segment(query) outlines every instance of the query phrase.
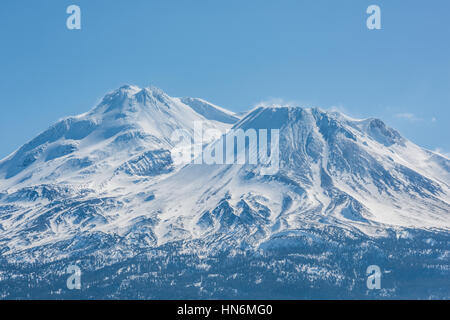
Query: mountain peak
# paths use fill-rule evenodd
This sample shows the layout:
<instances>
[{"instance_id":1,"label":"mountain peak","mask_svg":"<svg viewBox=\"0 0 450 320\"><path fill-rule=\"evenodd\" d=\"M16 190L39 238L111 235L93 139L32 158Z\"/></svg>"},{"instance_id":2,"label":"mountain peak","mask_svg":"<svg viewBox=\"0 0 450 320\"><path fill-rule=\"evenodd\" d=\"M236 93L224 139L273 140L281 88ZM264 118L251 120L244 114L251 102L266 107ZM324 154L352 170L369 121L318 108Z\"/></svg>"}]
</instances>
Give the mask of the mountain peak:
<instances>
[{"instance_id":1,"label":"mountain peak","mask_svg":"<svg viewBox=\"0 0 450 320\"><path fill-rule=\"evenodd\" d=\"M32 183L55 179L59 176L62 180L75 175L80 176L86 182L97 174L101 175L116 168L134 157L140 157L144 151L172 148L170 136L176 129L193 133L195 121L207 122L206 127L226 129L239 119L232 117L231 112L221 114L212 107L204 112L182 102L177 98L170 97L159 88L152 86L143 88L133 85L126 84L108 93L95 108L84 114L61 120L20 148L6 159L0 161L0 187L4 185L10 186L19 184L28 185ZM203 100L204 105L212 105Z\"/></svg>"},{"instance_id":2,"label":"mountain peak","mask_svg":"<svg viewBox=\"0 0 450 320\"><path fill-rule=\"evenodd\" d=\"M167 104L170 99L170 97L162 90L156 87L152 86L150 86L142 89L134 95L135 100L139 103L146 104L151 101L158 103L159 102L165 104Z\"/></svg>"},{"instance_id":3,"label":"mountain peak","mask_svg":"<svg viewBox=\"0 0 450 320\"><path fill-rule=\"evenodd\" d=\"M124 91L136 92L142 89L138 86L129 84L125 84L123 85L116 90L114 91L119 91L117 90Z\"/></svg>"},{"instance_id":4,"label":"mountain peak","mask_svg":"<svg viewBox=\"0 0 450 320\"><path fill-rule=\"evenodd\" d=\"M105 95L105 96L97 107L92 111L95 113L99 113L101 114L127 110L135 110L138 105L148 105L150 102L166 104L170 98L164 91L156 87L152 86L144 88L135 85L125 84Z\"/></svg>"},{"instance_id":5,"label":"mountain peak","mask_svg":"<svg viewBox=\"0 0 450 320\"><path fill-rule=\"evenodd\" d=\"M355 139L355 134L361 137L366 136L387 147L397 144L403 146L406 140L401 136L399 132L388 126L381 120L376 118L356 119L350 117L338 111L330 111L317 107L307 107L301 106L273 104L275 105L262 105L258 106L251 111L236 125L243 129L254 128L280 129L294 124L305 127L315 127L326 137L332 137L338 134L342 134L348 138Z\"/></svg>"}]
</instances>

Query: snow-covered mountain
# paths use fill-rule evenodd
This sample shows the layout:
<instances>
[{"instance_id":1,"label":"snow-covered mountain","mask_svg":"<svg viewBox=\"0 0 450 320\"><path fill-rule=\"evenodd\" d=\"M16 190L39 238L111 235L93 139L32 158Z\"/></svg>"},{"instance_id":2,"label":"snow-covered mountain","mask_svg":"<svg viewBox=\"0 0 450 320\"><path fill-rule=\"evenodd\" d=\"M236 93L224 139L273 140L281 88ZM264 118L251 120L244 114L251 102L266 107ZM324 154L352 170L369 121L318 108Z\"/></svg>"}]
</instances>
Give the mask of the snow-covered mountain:
<instances>
[{"instance_id":1,"label":"snow-covered mountain","mask_svg":"<svg viewBox=\"0 0 450 320\"><path fill-rule=\"evenodd\" d=\"M151 205L153 210L159 210L161 219L171 221L169 230L161 224L157 228L159 242L171 241L172 227L176 226L191 237L203 237L205 232L213 234L230 229L243 231L241 239L253 238L250 243L266 243L281 233L313 226L341 226L350 230L356 229L372 236L384 234L387 227L438 228L448 231L450 226L449 160L422 149L405 139L378 119L354 120L336 113L328 113L316 108L277 107L256 109L235 125L228 135L239 129L280 129L280 170L277 174L266 176L261 174L260 165L188 165L176 174L154 185L156 196L162 198ZM179 199L183 199L183 210L179 210Z\"/></svg>"},{"instance_id":2,"label":"snow-covered mountain","mask_svg":"<svg viewBox=\"0 0 450 320\"><path fill-rule=\"evenodd\" d=\"M157 175L163 171L170 171L171 161L167 151L174 146L170 138L173 131L180 129L192 134L195 121L202 121L206 130L212 128L224 130L229 127L230 122L237 119L232 113L221 109L200 99L186 98L172 98L157 88L141 88L126 85L106 95L98 106L89 112L78 116L63 119L23 146L0 163L1 185L3 189L34 185L46 183L78 183L88 186L95 186L100 189L113 175L122 172L140 177Z\"/></svg>"},{"instance_id":3,"label":"snow-covered mountain","mask_svg":"<svg viewBox=\"0 0 450 320\"><path fill-rule=\"evenodd\" d=\"M416 288L417 297L450 297L450 289L438 279L449 279L450 179L450 160L416 145L377 119L358 120L320 109L282 106L256 108L242 117L198 98L171 98L159 89L124 86L106 96L98 106L84 114L62 120L0 162L0 265L11 272L0 274L6 289L0 291L5 297L21 296L25 292L14 290L16 278L22 279L24 287L30 272L49 286L51 293L60 285L58 276L69 262L81 264L92 279L83 297L169 297L182 288L192 288L192 292L181 297L256 297L264 286L278 290L278 297L302 297L302 293L293 293L291 286L311 288L303 294L307 297L360 297L364 290L364 268L371 264L388 266L390 275L406 274L402 262L409 261L409 271L428 275L428 288ZM221 138L207 136L202 147L205 155L240 130L279 129L279 172L266 176L260 164L178 164L174 162L172 132L183 129L192 140L195 122L202 122L204 130L215 129L225 133ZM412 293L399 285L396 277L380 294L389 297L400 297ZM137 292L138 283L133 281L137 276L159 285L159 292ZM105 279L108 290L102 292L93 290L100 274ZM255 151L249 144L241 151L247 156ZM191 274L182 280L174 274ZM45 291L41 296L59 296ZM328 294L317 291L326 287ZM238 269L244 263L246 271Z\"/></svg>"}]
</instances>

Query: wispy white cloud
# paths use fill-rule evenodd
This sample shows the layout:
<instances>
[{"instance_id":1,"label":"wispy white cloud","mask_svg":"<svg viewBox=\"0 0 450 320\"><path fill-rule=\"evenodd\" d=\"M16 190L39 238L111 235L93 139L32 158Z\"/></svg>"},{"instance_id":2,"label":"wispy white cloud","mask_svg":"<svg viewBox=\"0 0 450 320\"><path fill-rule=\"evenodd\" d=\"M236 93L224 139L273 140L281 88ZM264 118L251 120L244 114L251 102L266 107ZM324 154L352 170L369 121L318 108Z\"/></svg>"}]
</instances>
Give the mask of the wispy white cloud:
<instances>
[{"instance_id":1,"label":"wispy white cloud","mask_svg":"<svg viewBox=\"0 0 450 320\"><path fill-rule=\"evenodd\" d=\"M395 115L395 117L407 120L413 122L423 120L412 113L399 113Z\"/></svg>"},{"instance_id":2,"label":"wispy white cloud","mask_svg":"<svg viewBox=\"0 0 450 320\"><path fill-rule=\"evenodd\" d=\"M281 98L272 98L270 99L264 100L259 102L254 105L254 107L267 107L282 106L286 106L287 104L287 102Z\"/></svg>"},{"instance_id":3,"label":"wispy white cloud","mask_svg":"<svg viewBox=\"0 0 450 320\"><path fill-rule=\"evenodd\" d=\"M434 151L434 152L447 158L450 159L450 152L447 152L443 150L440 148L436 148Z\"/></svg>"},{"instance_id":4,"label":"wispy white cloud","mask_svg":"<svg viewBox=\"0 0 450 320\"><path fill-rule=\"evenodd\" d=\"M254 105L256 108L259 107L282 107L291 106L289 107L296 106L300 106L302 105L300 102L292 100L293 101L286 101L285 99L279 98L269 98L271 99L264 100L259 102Z\"/></svg>"},{"instance_id":5,"label":"wispy white cloud","mask_svg":"<svg viewBox=\"0 0 450 320\"><path fill-rule=\"evenodd\" d=\"M341 105L334 105L329 108L328 107L328 111L335 112L337 112L345 114L349 114L348 110L343 106Z\"/></svg>"}]
</instances>

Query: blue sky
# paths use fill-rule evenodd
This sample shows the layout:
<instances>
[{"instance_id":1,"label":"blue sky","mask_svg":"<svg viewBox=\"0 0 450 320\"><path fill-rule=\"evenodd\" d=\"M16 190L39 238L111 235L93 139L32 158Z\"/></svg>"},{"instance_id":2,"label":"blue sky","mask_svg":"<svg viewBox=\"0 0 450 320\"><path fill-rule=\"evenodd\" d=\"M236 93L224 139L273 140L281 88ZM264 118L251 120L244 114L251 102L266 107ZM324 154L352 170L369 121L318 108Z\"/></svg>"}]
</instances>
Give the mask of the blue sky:
<instances>
[{"instance_id":1,"label":"blue sky","mask_svg":"<svg viewBox=\"0 0 450 320\"><path fill-rule=\"evenodd\" d=\"M105 93L127 82L141 86L155 85L173 96L191 96L200 97L235 111L244 111L262 101L281 99L329 109L334 107L354 117L379 117L417 144L432 150L439 148L444 152L450 152L449 123L450 115L450 2L446 0L422 1L382 0L316 0L268 1L245 0L185 1L159 0L70 0L2 0L0 8L0 159L5 156L62 117L82 113L92 108ZM80 5L82 14L82 30L66 29L66 8L72 4ZM372 4L381 6L382 30L367 30L366 25L366 8Z\"/></svg>"}]
</instances>

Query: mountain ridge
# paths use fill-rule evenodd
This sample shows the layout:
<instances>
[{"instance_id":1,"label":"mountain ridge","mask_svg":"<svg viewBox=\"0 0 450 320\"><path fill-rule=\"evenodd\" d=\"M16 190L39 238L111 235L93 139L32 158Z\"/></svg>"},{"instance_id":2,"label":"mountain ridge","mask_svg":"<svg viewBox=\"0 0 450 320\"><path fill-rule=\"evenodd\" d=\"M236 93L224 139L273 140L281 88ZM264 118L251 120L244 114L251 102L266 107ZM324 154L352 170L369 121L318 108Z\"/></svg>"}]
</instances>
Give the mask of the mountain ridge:
<instances>
[{"instance_id":1,"label":"mountain ridge","mask_svg":"<svg viewBox=\"0 0 450 320\"><path fill-rule=\"evenodd\" d=\"M420 253L424 244L433 254L423 256L433 267L449 260L445 247L450 229L450 161L411 142L378 119L353 119L341 114L320 109L290 106L257 107L241 117L229 111L198 98L172 98L159 89L124 86L111 92L96 106L86 113L60 121L0 162L0 265L43 265L59 268L67 261L84 261L91 272L138 258L162 262L148 252L168 252L175 257L190 260L179 268L190 271L191 259L200 264L204 256L252 256L262 261L272 254L286 259L282 252L293 254L323 251L311 266L302 260L306 269L314 274L316 266L333 281L340 278L350 280L356 269L349 270L336 255L340 250L339 240L346 245L345 255L354 255L353 259L368 252L386 262L396 241L404 241L397 254L404 257L408 246ZM264 163L231 164L177 163L173 159L176 142L171 139L172 131L181 130L194 141L194 122L202 122L205 131L216 130L223 134L201 142L202 158L239 132L279 129L279 141L270 133L266 142L271 143L270 152L279 151L278 172L264 174ZM254 145L249 139L243 150L224 150L237 159L240 153L246 158L260 150L262 141L259 136ZM226 260L217 260L210 264L216 268ZM350 283L345 290L352 291ZM336 265L337 271L329 266Z\"/></svg>"}]
</instances>

